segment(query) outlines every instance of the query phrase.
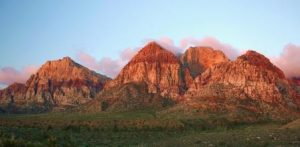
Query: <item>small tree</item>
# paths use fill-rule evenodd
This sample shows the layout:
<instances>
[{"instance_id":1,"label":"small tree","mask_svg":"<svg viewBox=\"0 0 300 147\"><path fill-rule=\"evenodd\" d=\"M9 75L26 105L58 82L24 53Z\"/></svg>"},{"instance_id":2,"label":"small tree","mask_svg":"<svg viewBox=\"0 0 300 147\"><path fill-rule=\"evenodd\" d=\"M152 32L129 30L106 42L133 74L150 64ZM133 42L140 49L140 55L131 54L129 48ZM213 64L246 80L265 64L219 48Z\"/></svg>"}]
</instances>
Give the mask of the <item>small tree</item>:
<instances>
[{"instance_id":1,"label":"small tree","mask_svg":"<svg viewBox=\"0 0 300 147\"><path fill-rule=\"evenodd\" d=\"M102 101L101 104L101 111L106 111L106 110L109 106L108 102L104 101Z\"/></svg>"},{"instance_id":2,"label":"small tree","mask_svg":"<svg viewBox=\"0 0 300 147\"><path fill-rule=\"evenodd\" d=\"M163 107L165 107L174 105L175 103L172 99L168 98L163 98L161 101L162 108Z\"/></svg>"}]
</instances>

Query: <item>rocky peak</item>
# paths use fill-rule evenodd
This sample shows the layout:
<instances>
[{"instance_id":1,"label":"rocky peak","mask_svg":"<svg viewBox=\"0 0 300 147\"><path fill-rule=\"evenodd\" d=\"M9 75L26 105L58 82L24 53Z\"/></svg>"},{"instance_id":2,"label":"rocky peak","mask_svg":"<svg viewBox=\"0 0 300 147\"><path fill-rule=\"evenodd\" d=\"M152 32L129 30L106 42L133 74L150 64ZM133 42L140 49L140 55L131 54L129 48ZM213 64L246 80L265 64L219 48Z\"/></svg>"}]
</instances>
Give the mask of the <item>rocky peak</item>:
<instances>
[{"instance_id":1,"label":"rocky peak","mask_svg":"<svg viewBox=\"0 0 300 147\"><path fill-rule=\"evenodd\" d=\"M240 56L235 61L225 62L209 68L203 73L195 78L195 83L196 87L190 88L187 97L194 97L203 99L208 98L231 100L238 102L246 100L257 103L254 108L261 113L270 112L281 109L294 109L300 106L296 91L293 88L285 78L281 70L275 66L264 56L254 51L248 51L248 52ZM243 107L249 108L246 102Z\"/></svg>"},{"instance_id":2,"label":"rocky peak","mask_svg":"<svg viewBox=\"0 0 300 147\"><path fill-rule=\"evenodd\" d=\"M50 79L58 81L74 79L86 79L86 78L93 81L100 80L105 82L108 78L99 74L98 74L79 64L74 61L69 57L65 57L63 58L58 60L48 61L43 65L41 67L37 72L38 73L34 75L37 77Z\"/></svg>"},{"instance_id":3,"label":"rocky peak","mask_svg":"<svg viewBox=\"0 0 300 147\"><path fill-rule=\"evenodd\" d=\"M105 87L113 87L117 85L129 83L134 82L147 82L148 91L151 93L160 93L164 96L168 96L175 97L180 93L182 84L183 84L181 68L181 64L179 60L175 55L163 48L158 44L154 42L150 42L137 53L133 58L121 71L117 78L111 82L109 82Z\"/></svg>"},{"instance_id":4,"label":"rocky peak","mask_svg":"<svg viewBox=\"0 0 300 147\"><path fill-rule=\"evenodd\" d=\"M13 109L9 107L12 105L13 104L23 105L22 104L26 103L25 98L25 96L27 88L25 84L19 83L13 83L13 84L9 86L2 90L0 90L0 109L4 110Z\"/></svg>"},{"instance_id":5,"label":"rocky peak","mask_svg":"<svg viewBox=\"0 0 300 147\"><path fill-rule=\"evenodd\" d=\"M140 62L145 62L149 63L160 62L178 64L179 62L179 61L176 56L169 51L160 46L158 43L154 42L151 42L149 43L139 51L137 55L128 63L131 64L132 64Z\"/></svg>"},{"instance_id":6,"label":"rocky peak","mask_svg":"<svg viewBox=\"0 0 300 147\"><path fill-rule=\"evenodd\" d=\"M254 66L259 67L262 69L266 69L272 71L273 71L282 79L286 78L285 77L284 73L277 67L270 62L270 60L263 55L255 51L249 50L243 55L237 58L237 62L246 62L252 65L256 65Z\"/></svg>"},{"instance_id":7,"label":"rocky peak","mask_svg":"<svg viewBox=\"0 0 300 147\"><path fill-rule=\"evenodd\" d=\"M69 57L67 56L65 57L64 57L61 59L56 60L48 61L44 64L42 66L40 69L41 70L45 69L43 68L58 67L62 67L62 68L70 66L79 66L79 64L78 64Z\"/></svg>"},{"instance_id":8,"label":"rocky peak","mask_svg":"<svg viewBox=\"0 0 300 147\"><path fill-rule=\"evenodd\" d=\"M24 91L26 88L25 84L21 83L13 83L13 84L6 88L7 89L11 90L12 91Z\"/></svg>"},{"instance_id":9,"label":"rocky peak","mask_svg":"<svg viewBox=\"0 0 300 147\"><path fill-rule=\"evenodd\" d=\"M2 99L4 95L8 96L9 95L13 95L15 93L20 93L24 92L22 93L26 92L27 88L25 85L26 84L18 83L13 83L13 84L9 86L2 90L0 90L0 99L2 96Z\"/></svg>"},{"instance_id":10,"label":"rocky peak","mask_svg":"<svg viewBox=\"0 0 300 147\"><path fill-rule=\"evenodd\" d=\"M181 57L181 61L185 67L188 67L191 73L191 76L194 78L198 75L205 71L208 68L219 63L226 62L230 61L229 60L222 51L218 50L214 50L213 48L209 47L190 47Z\"/></svg>"},{"instance_id":11,"label":"rocky peak","mask_svg":"<svg viewBox=\"0 0 300 147\"><path fill-rule=\"evenodd\" d=\"M8 87L12 92L7 95L1 96L1 99L6 99L6 103L0 105L2 107L13 102L16 107L24 109L34 106L43 109L45 108L46 110L55 107L59 107L72 106L84 103L95 97L98 92L102 89L105 82L110 79L105 76L101 75L79 64L74 61L69 57L65 57L58 60L48 61L44 64L41 67L38 71L27 80L26 85L20 84L14 84Z\"/></svg>"}]
</instances>

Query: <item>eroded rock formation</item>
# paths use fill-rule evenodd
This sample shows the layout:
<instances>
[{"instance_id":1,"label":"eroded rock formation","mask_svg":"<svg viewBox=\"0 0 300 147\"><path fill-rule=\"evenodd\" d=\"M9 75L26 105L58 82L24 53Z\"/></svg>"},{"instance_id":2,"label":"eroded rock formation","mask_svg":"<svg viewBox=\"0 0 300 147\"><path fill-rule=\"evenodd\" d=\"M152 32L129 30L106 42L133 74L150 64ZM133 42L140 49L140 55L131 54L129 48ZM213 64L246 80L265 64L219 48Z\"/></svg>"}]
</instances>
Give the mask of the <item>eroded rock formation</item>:
<instances>
[{"instance_id":1,"label":"eroded rock formation","mask_svg":"<svg viewBox=\"0 0 300 147\"><path fill-rule=\"evenodd\" d=\"M229 60L225 55L224 53L218 50L215 50L209 47L191 47L181 56L181 60L183 64L183 65L189 69L192 77L194 78L205 71L207 69L213 66L214 65L224 62L228 62Z\"/></svg>"},{"instance_id":2,"label":"eroded rock formation","mask_svg":"<svg viewBox=\"0 0 300 147\"><path fill-rule=\"evenodd\" d=\"M123 84L134 82L145 82L147 85L149 93L159 93L163 96L176 98L182 91L183 93L182 87L184 87L183 73L182 71L181 64L179 60L175 55L163 48L158 44L152 41L139 51L127 65L123 68L118 76L112 81L108 82L106 88L112 87Z\"/></svg>"},{"instance_id":3,"label":"eroded rock formation","mask_svg":"<svg viewBox=\"0 0 300 147\"><path fill-rule=\"evenodd\" d=\"M54 61L49 61L42 65L40 69L33 75L27 80L26 84L14 84L3 90L0 95L1 99L1 105L2 109L27 109L24 111L35 111L35 109L44 111L50 109L54 107L63 107L74 106L85 103L95 97L98 92L102 89L104 84L109 78L96 73L82 66L75 62L69 57L63 57L65 58Z\"/></svg>"},{"instance_id":4,"label":"eroded rock formation","mask_svg":"<svg viewBox=\"0 0 300 147\"><path fill-rule=\"evenodd\" d=\"M254 51L248 51L247 53L237 58L235 61L225 62L218 64L209 68L195 79L195 86L189 89L186 95L189 99L211 99L236 101L251 101L256 103L252 105L245 103L241 105L246 109L252 110L258 113L268 113L277 110L276 112L283 111L287 112L287 109L298 109L299 105L299 99L295 91L291 86L281 70L275 66L264 56Z\"/></svg>"}]
</instances>

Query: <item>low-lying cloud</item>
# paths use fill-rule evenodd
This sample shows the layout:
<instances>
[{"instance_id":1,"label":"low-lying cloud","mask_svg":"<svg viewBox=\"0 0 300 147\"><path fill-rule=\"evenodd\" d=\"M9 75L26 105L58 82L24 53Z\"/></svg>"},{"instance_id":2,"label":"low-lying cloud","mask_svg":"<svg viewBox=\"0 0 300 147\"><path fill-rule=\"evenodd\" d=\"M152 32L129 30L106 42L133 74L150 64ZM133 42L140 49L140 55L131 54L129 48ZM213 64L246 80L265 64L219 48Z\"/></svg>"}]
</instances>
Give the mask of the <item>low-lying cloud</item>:
<instances>
[{"instance_id":1,"label":"low-lying cloud","mask_svg":"<svg viewBox=\"0 0 300 147\"><path fill-rule=\"evenodd\" d=\"M103 58L99 61L96 60L96 58L84 52L81 52L77 54L77 60L82 64L87 67L100 73L111 77L115 77L120 69L120 66L118 61L107 57Z\"/></svg>"},{"instance_id":2,"label":"low-lying cloud","mask_svg":"<svg viewBox=\"0 0 300 147\"><path fill-rule=\"evenodd\" d=\"M127 48L120 53L119 59L112 59L108 57L102 59L98 61L93 57L83 52L79 53L77 57L80 62L86 66L92 69L109 76L113 78L118 74L123 67L142 47L149 42L154 41L161 45L163 47L167 49L177 55L184 53L186 49L192 46L206 46L211 47L215 49L223 51L226 56L232 60L235 60L238 56L242 54L241 50L238 49L229 44L224 43L213 37L207 37L200 39L190 37L180 40L179 45L176 45L173 40L167 37L164 37L159 39L146 39L140 48L138 47L134 49ZM300 58L298 57L300 54L300 47L293 44L290 44L283 48L282 54L276 58L271 58L271 61L277 66L284 71L285 75L290 78L291 77L300 77Z\"/></svg>"},{"instance_id":3,"label":"low-lying cloud","mask_svg":"<svg viewBox=\"0 0 300 147\"><path fill-rule=\"evenodd\" d=\"M198 39L190 37L189 38L185 38L180 41L180 47L183 48L187 48L191 46L208 46L214 48L214 49L223 51L226 56L230 59L233 60L237 58L240 54L240 52L236 48L229 44L224 43L213 37L206 37L202 39Z\"/></svg>"},{"instance_id":4,"label":"low-lying cloud","mask_svg":"<svg viewBox=\"0 0 300 147\"><path fill-rule=\"evenodd\" d=\"M79 62L85 66L100 73L108 76L112 78L116 77L122 68L136 53L139 50L135 49L127 48L121 52L118 59L113 59L109 57L105 57L101 59L98 62L96 58L84 52L79 52L76 57Z\"/></svg>"},{"instance_id":5,"label":"low-lying cloud","mask_svg":"<svg viewBox=\"0 0 300 147\"><path fill-rule=\"evenodd\" d=\"M16 70L15 68L11 67L5 67L0 69L0 86L1 84L3 88L4 87L8 85L12 84L16 82L21 83L25 83L28 78L37 71L37 67L33 66L28 66L20 70Z\"/></svg>"},{"instance_id":6,"label":"low-lying cloud","mask_svg":"<svg viewBox=\"0 0 300 147\"><path fill-rule=\"evenodd\" d=\"M173 40L168 37L163 37L159 39L147 39L145 43L146 44L152 41L154 41L164 48L172 52L173 54L178 55L182 54L185 50L186 49L176 46Z\"/></svg>"},{"instance_id":7,"label":"low-lying cloud","mask_svg":"<svg viewBox=\"0 0 300 147\"><path fill-rule=\"evenodd\" d=\"M127 48L120 52L120 54L118 58L117 59L113 59L109 57L105 57L99 60L98 60L94 57L84 52L79 52L77 55L77 59L80 63L89 68L96 71L113 78L116 77L125 64L127 64L140 49L145 45L150 42L154 41L161 45L164 48L170 51L176 55L178 55L183 54L188 47L193 46L209 46L215 49L217 49L223 51L229 58L233 60L239 55L239 51L230 45L228 44L223 43L216 39L212 37L208 37L201 39L189 38L185 38L181 40L179 45L177 46L174 42L173 40L168 37L163 37L159 39L147 39L143 42L141 46L133 49L131 48Z\"/></svg>"},{"instance_id":8,"label":"low-lying cloud","mask_svg":"<svg viewBox=\"0 0 300 147\"><path fill-rule=\"evenodd\" d=\"M274 64L278 66L278 67L284 71L285 75L289 78L296 77L300 77L300 46L299 46L292 44L287 44L289 45L285 46L280 56L276 58L273 58L271 59Z\"/></svg>"}]
</instances>

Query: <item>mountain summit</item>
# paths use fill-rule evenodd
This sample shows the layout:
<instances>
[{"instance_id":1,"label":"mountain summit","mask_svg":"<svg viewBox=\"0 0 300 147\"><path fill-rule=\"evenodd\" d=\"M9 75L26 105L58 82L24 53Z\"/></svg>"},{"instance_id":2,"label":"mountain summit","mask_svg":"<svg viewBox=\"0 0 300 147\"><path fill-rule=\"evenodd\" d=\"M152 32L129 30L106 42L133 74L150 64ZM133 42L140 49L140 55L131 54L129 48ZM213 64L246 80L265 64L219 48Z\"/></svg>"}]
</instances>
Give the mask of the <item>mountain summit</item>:
<instances>
[{"instance_id":1,"label":"mountain summit","mask_svg":"<svg viewBox=\"0 0 300 147\"><path fill-rule=\"evenodd\" d=\"M210 67L219 63L226 62L230 61L229 60L222 51L216 50L210 47L191 47L181 56L181 60L184 66L188 68L189 68L192 77L194 78L205 71L207 69Z\"/></svg>"},{"instance_id":2,"label":"mountain summit","mask_svg":"<svg viewBox=\"0 0 300 147\"><path fill-rule=\"evenodd\" d=\"M149 93L159 93L163 96L170 97L177 97L182 90L181 88L184 84L182 76L181 67L181 63L179 59L175 55L169 51L163 48L155 42L150 42L137 53L127 65L123 68L118 76L112 81L107 84L106 87L112 87L123 84L135 82L144 82L147 84Z\"/></svg>"},{"instance_id":3,"label":"mountain summit","mask_svg":"<svg viewBox=\"0 0 300 147\"><path fill-rule=\"evenodd\" d=\"M269 115L272 118L279 118L283 116L291 110L295 111L300 107L299 98L295 90L289 83L289 82L284 76L283 72L275 66L264 56L254 51L249 51L235 60L236 61L224 62L216 65L209 68L200 75L195 78L195 87L189 89L186 96L193 101L198 101L198 109L221 109L232 112L234 112L230 110L235 109L236 113L241 113L238 111L243 111L249 114ZM213 108L208 108L204 104L213 105ZM207 104L206 101L210 101L212 103Z\"/></svg>"},{"instance_id":4,"label":"mountain summit","mask_svg":"<svg viewBox=\"0 0 300 147\"><path fill-rule=\"evenodd\" d=\"M69 57L65 57L58 60L46 62L38 71L27 80L26 84L14 84L3 90L0 94L1 105L2 109L8 110L13 112L18 110L27 109L23 111L42 111L50 109L57 107L62 107L75 106L79 104L82 104L95 97L96 94L102 89L104 84L109 78L96 73L92 71L87 68L82 66L75 62Z\"/></svg>"}]
</instances>

